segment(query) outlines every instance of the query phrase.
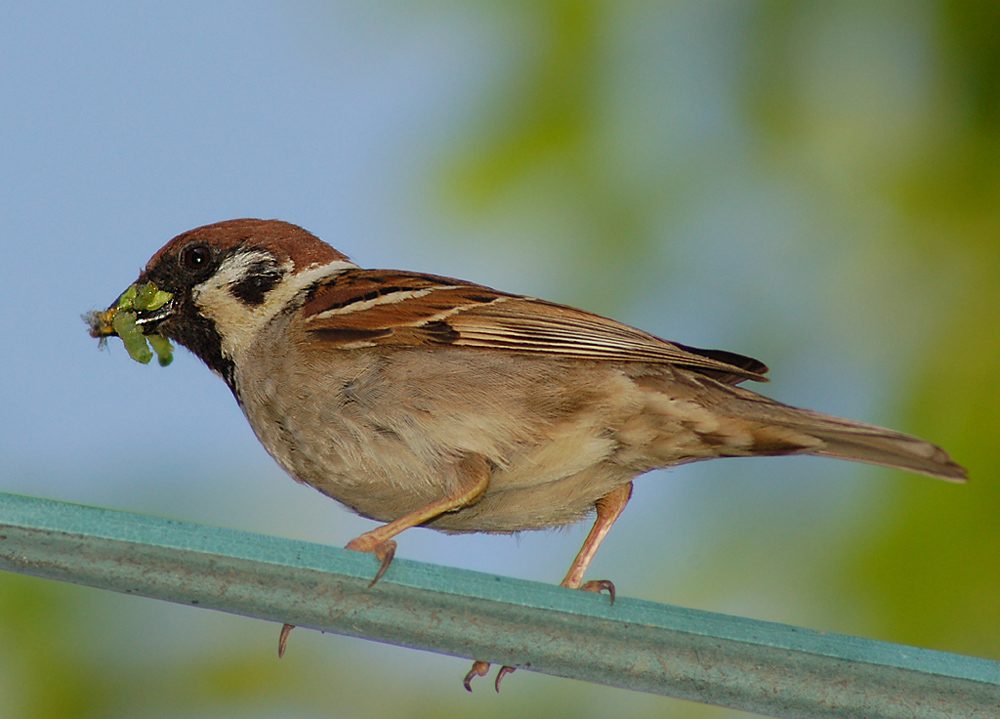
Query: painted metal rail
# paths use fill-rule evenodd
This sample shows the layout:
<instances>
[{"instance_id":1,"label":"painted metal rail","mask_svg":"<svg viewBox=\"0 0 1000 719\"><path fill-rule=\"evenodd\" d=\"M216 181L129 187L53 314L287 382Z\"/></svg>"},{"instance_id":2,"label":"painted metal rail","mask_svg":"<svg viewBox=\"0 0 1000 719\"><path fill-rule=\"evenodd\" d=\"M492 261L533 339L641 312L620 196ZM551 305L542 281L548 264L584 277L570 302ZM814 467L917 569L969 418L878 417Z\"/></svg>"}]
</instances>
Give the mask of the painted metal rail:
<instances>
[{"instance_id":1,"label":"painted metal rail","mask_svg":"<svg viewBox=\"0 0 1000 719\"><path fill-rule=\"evenodd\" d=\"M532 582L397 559L376 586L368 586L378 564L373 556L338 548L136 514L0 493L0 569L144 596L546 673L782 717L821 717L997 719L1000 715L1000 663L986 660L624 598L610 605L608 597Z\"/></svg>"}]
</instances>

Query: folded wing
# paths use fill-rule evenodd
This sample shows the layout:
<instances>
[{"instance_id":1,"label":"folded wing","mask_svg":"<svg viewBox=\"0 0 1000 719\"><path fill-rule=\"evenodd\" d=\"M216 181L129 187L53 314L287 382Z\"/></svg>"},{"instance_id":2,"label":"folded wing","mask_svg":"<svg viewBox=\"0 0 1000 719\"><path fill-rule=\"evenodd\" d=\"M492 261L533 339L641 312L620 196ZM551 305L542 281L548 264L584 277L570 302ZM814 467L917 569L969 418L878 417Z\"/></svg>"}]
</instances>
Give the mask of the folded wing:
<instances>
[{"instance_id":1,"label":"folded wing","mask_svg":"<svg viewBox=\"0 0 1000 719\"><path fill-rule=\"evenodd\" d=\"M348 270L314 289L304 309L309 330L346 349L370 346L457 346L618 362L666 363L692 369L731 384L747 380L765 381L766 365L752 358L719 350L703 350L672 343L619 322L573 308L533 298L504 293L482 286L432 275L376 270Z\"/></svg>"}]
</instances>

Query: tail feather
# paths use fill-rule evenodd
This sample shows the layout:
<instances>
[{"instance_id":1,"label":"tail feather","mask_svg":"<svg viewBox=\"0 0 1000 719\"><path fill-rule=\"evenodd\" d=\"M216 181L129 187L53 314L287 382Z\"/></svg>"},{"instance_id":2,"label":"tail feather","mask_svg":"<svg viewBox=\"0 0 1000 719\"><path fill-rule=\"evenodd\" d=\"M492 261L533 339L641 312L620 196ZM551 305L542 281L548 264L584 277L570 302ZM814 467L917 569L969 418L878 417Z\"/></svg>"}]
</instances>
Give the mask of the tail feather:
<instances>
[{"instance_id":1,"label":"tail feather","mask_svg":"<svg viewBox=\"0 0 1000 719\"><path fill-rule=\"evenodd\" d=\"M951 459L945 450L929 442L901 433L871 425L795 408L787 407L788 413L775 423L819 441L804 449L807 454L844 459L911 471L947 481L959 483L967 481L967 471Z\"/></svg>"}]
</instances>

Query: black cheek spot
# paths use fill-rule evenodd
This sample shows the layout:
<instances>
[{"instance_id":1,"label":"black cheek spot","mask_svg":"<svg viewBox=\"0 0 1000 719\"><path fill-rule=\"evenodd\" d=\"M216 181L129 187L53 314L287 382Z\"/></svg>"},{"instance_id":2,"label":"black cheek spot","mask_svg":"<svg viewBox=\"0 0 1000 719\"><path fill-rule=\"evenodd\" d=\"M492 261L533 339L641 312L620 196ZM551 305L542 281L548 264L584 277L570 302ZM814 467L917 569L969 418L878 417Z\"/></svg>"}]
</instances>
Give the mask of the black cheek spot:
<instances>
[{"instance_id":1,"label":"black cheek spot","mask_svg":"<svg viewBox=\"0 0 1000 719\"><path fill-rule=\"evenodd\" d=\"M242 280L231 285L229 289L231 294L245 304L251 306L258 306L264 303L267 295L282 279L283 273L272 265L262 263L250 266Z\"/></svg>"}]
</instances>

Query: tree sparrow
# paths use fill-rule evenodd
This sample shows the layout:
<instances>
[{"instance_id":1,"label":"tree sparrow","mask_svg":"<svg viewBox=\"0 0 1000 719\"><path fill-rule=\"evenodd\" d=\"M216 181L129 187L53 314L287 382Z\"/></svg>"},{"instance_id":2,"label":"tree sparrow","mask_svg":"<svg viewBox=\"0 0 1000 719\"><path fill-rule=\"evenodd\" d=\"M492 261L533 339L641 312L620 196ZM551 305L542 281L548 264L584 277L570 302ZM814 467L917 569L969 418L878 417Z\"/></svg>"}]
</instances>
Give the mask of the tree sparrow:
<instances>
[{"instance_id":1,"label":"tree sparrow","mask_svg":"<svg viewBox=\"0 0 1000 719\"><path fill-rule=\"evenodd\" d=\"M263 446L295 480L306 483L365 517L385 523L349 542L347 548L374 553L382 562L373 584L390 564L399 532L419 524L446 532L512 532L566 525L596 512L596 521L561 586L614 593L610 581L583 582L587 566L631 495L633 478L651 470L717 457L810 454L884 465L960 483L967 473L937 446L900 433L785 405L737 386L746 380L765 381L765 364L727 351L694 349L584 311L451 278L400 271L363 269L307 231L285 222L241 219L201 227L175 237L151 258L136 285L152 284L171 298L135 315L142 332L164 335L191 350L227 383ZM113 336L114 306L91 323L94 336ZM490 665L478 661L465 679L484 674Z\"/></svg>"}]
</instances>

